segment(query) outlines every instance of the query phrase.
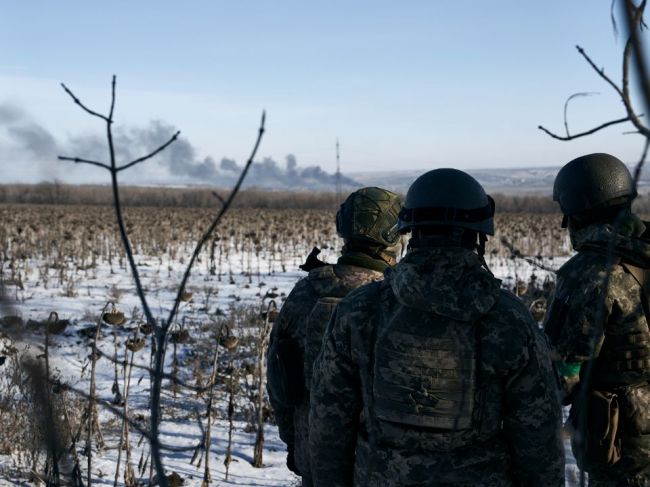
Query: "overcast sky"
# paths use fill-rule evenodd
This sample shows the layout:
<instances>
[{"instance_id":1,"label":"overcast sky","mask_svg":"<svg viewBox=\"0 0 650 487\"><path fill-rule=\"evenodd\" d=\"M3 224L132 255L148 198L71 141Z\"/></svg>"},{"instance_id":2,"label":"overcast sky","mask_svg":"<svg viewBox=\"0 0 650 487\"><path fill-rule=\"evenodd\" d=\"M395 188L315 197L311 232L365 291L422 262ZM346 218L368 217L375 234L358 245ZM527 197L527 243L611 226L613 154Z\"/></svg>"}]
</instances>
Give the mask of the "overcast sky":
<instances>
[{"instance_id":1,"label":"overcast sky","mask_svg":"<svg viewBox=\"0 0 650 487\"><path fill-rule=\"evenodd\" d=\"M335 170L335 139L340 137L343 172L402 169L550 166L560 165L585 152L608 151L632 163L641 152L641 138L622 134L626 127L612 127L595 136L568 143L552 140L537 129L538 124L563 131L562 109L566 97L578 91L599 92L597 96L575 100L569 110L570 127L576 132L625 114L617 98L580 57L573 46L579 44L618 81L624 40L615 37L610 18L610 0L518 0L326 1L161 1L61 2L0 0L0 182L83 176L87 180L106 180L100 169L66 166L54 160L54 152L83 148L79 138L102 134L103 127L72 104L58 85L63 80L90 106L100 111L108 108L110 75L118 74L117 123L127 130L148 128L153 120L180 129L198 162L210 155L217 162L226 157L242 163L252 147L262 109L268 110L267 133L258 155L284 163L286 155L293 154L299 166L318 165L329 172ZM36 150L24 148L26 127L48 143ZM162 165L151 164L134 175L141 178L165 172Z\"/></svg>"}]
</instances>

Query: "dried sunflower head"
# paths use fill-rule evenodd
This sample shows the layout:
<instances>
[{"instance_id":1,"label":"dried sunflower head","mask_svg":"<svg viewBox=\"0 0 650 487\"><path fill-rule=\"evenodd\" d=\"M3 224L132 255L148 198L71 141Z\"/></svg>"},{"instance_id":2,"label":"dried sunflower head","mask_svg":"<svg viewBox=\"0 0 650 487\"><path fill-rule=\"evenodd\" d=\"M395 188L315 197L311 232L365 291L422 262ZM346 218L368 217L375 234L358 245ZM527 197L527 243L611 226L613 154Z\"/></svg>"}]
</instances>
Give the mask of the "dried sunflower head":
<instances>
[{"instance_id":1,"label":"dried sunflower head","mask_svg":"<svg viewBox=\"0 0 650 487\"><path fill-rule=\"evenodd\" d=\"M126 348L134 353L143 349L145 345L145 339L142 337L139 337L135 338L131 338L127 339L126 344Z\"/></svg>"},{"instance_id":2,"label":"dried sunflower head","mask_svg":"<svg viewBox=\"0 0 650 487\"><path fill-rule=\"evenodd\" d=\"M237 346L239 342L239 340L237 337L230 335L226 336L221 337L219 341L220 345L230 351L234 350Z\"/></svg>"},{"instance_id":3,"label":"dried sunflower head","mask_svg":"<svg viewBox=\"0 0 650 487\"><path fill-rule=\"evenodd\" d=\"M118 310L113 306L109 311L105 312L102 316L102 320L106 323L115 326L120 326L126 323L126 319L124 313Z\"/></svg>"},{"instance_id":4,"label":"dried sunflower head","mask_svg":"<svg viewBox=\"0 0 650 487\"><path fill-rule=\"evenodd\" d=\"M179 329L172 331L170 334L170 341L173 343L184 343L188 341L190 337L188 330L184 329Z\"/></svg>"}]
</instances>

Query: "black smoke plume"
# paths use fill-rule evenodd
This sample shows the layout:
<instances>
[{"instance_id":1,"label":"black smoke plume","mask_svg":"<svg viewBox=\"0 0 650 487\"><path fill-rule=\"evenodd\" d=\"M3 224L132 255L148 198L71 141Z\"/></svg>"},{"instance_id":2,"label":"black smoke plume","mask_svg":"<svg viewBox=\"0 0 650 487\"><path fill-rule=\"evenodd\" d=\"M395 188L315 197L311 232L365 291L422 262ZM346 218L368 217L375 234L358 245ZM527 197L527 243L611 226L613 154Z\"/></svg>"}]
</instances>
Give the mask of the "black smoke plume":
<instances>
[{"instance_id":1,"label":"black smoke plume","mask_svg":"<svg viewBox=\"0 0 650 487\"><path fill-rule=\"evenodd\" d=\"M18 107L5 103L0 105L0 156L8 154L2 146L10 146L13 154L20 153L23 160L54 165L62 163L56 161L57 154L101 161L105 161L108 150L105 138L97 135L77 135L64 142L58 141L46 128L34 121L30 115ZM216 186L229 186L233 184L242 168L235 160L223 157L218 164L211 155L200 159L194 147L187 138L180 137L147 164L155 164L164 168L169 176L177 178L174 182L196 182ZM283 168L272 158L267 157L253 164L245 181L245 186L275 189L307 189L334 190L337 180L336 175L327 173L317 165L300 167L294 155L288 154ZM155 149L167 141L177 128L163 121L154 120L144 127L114 127L114 143L118 164L126 163ZM339 183L344 187L358 187L359 183L341 174ZM138 165L138 178L142 179L155 172ZM154 179L161 181L160 175Z\"/></svg>"}]
</instances>

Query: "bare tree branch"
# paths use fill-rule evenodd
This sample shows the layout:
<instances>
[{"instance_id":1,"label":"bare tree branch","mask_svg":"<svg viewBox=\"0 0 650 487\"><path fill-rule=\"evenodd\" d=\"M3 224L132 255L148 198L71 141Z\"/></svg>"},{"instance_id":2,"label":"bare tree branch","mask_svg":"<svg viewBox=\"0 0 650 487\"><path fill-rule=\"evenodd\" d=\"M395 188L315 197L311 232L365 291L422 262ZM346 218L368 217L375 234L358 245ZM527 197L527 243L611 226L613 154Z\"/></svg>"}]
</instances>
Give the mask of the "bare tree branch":
<instances>
[{"instance_id":1,"label":"bare tree branch","mask_svg":"<svg viewBox=\"0 0 650 487\"><path fill-rule=\"evenodd\" d=\"M566 99L564 106L564 121L566 136L569 137L570 135L568 124L568 120L567 115L569 103L574 99L580 97L586 97L596 95L600 93L594 92L579 92L573 94Z\"/></svg>"},{"instance_id":2,"label":"bare tree branch","mask_svg":"<svg viewBox=\"0 0 650 487\"><path fill-rule=\"evenodd\" d=\"M222 205L224 205L226 202L224 198L219 195L216 191L212 191L212 195L219 200Z\"/></svg>"},{"instance_id":3,"label":"bare tree branch","mask_svg":"<svg viewBox=\"0 0 650 487\"><path fill-rule=\"evenodd\" d=\"M150 430L146 436L150 442L152 459L160 485L166 487L167 483L160 450L169 449L160 443L159 435L160 417L160 402L168 331L175 320L183 294L193 266L203 247L231 205L241 186L253 162L265 130L265 112L263 112L257 138L250 156L235 185L223 203L221 208L197 244L186 268L171 311L167 320L157 326L147 301L134 258L131 245L124 222L117 178L119 172L151 158L163 150L176 140L180 132L175 133L170 140L149 154L120 167L116 163L115 151L112 128L115 100L116 77L113 76L111 88L111 103L108 117L88 109L79 100L63 83L62 86L75 102L90 114L98 117L106 122L106 133L108 144L110 165L87 160L67 158L60 159L97 165L110 171L114 205L120 236L146 319L153 329L155 346L154 365L151 377L152 384L149 401L150 407ZM194 446L186 450L192 450L199 447Z\"/></svg>"},{"instance_id":4,"label":"bare tree branch","mask_svg":"<svg viewBox=\"0 0 650 487\"><path fill-rule=\"evenodd\" d=\"M586 52L581 46L577 45L575 46L578 51L599 76L605 81L623 98L623 93L620 87L609 78L605 73L603 68L599 68L592 60Z\"/></svg>"},{"instance_id":5,"label":"bare tree branch","mask_svg":"<svg viewBox=\"0 0 650 487\"><path fill-rule=\"evenodd\" d=\"M512 258L519 259L523 260L533 266L542 270L546 271L555 275L557 272L557 270L545 265L530 257L523 255L520 250L515 247L507 238L501 237L500 241L510 252Z\"/></svg>"},{"instance_id":6,"label":"bare tree branch","mask_svg":"<svg viewBox=\"0 0 650 487\"><path fill-rule=\"evenodd\" d=\"M95 398L96 403L118 418L122 419L124 418L123 411L121 408L112 404L107 400ZM152 441L153 439L148 429L141 424L141 421L137 421L127 417L126 420L130 427L145 437L148 441ZM197 445L180 447L159 442L160 449L163 450L173 452L182 452L191 451L201 446L202 442ZM63 390L70 392L79 397L90 401L90 397L87 392L67 384L63 385ZM51 380L48 382L53 385L62 385L55 381Z\"/></svg>"},{"instance_id":7,"label":"bare tree branch","mask_svg":"<svg viewBox=\"0 0 650 487\"><path fill-rule=\"evenodd\" d=\"M79 158L74 157L58 156L58 159L64 161L70 161L76 163L83 163L97 166L107 170L110 170L110 166L104 163L96 161Z\"/></svg>"},{"instance_id":8,"label":"bare tree branch","mask_svg":"<svg viewBox=\"0 0 650 487\"><path fill-rule=\"evenodd\" d=\"M236 183L222 207L209 226L197 244L187 266L176 296L174 304L167 319L160 328L154 328L156 340L156 350L154 358L154 373L152 378L151 395L151 432L154 439L158 440L160 416L160 398L165 355L166 348L165 343L167 332L174 321L187 282L191 274L191 270L203 247L231 205L241 186L253 162L265 130L265 111L263 111L256 141L250 156ZM160 454L159 447L156 441L151 442L153 462L160 462ZM156 463L156 471L163 471L163 465Z\"/></svg>"},{"instance_id":9,"label":"bare tree branch","mask_svg":"<svg viewBox=\"0 0 650 487\"><path fill-rule=\"evenodd\" d=\"M623 118L614 120L600 125L587 131L572 135L568 136L561 136L554 133L550 131L544 127L540 125L538 128L553 138L564 141L568 141L572 140L589 135L593 134L601 130L610 126L631 121L629 117L625 117Z\"/></svg>"},{"instance_id":10,"label":"bare tree branch","mask_svg":"<svg viewBox=\"0 0 650 487\"><path fill-rule=\"evenodd\" d=\"M613 88L620 97L626 111L627 117L614 120L604 123L589 130L572 135L570 135L567 118L567 110L569 102L574 98L578 96L586 96L591 93L577 93L570 96L566 101L564 107L564 121L566 136L560 136L540 125L539 124L538 128L553 138L563 141L567 141L593 134L607 127L618 124L627 122L631 122L640 133L646 136L650 136L650 129L642 124L640 119L643 115L637 115L632 105L629 93L629 68L632 46L632 40L630 37L627 42L624 50L622 68L622 87L619 87L609 76L605 74L604 68L599 68L593 61L582 47L577 44L576 48L583 57L597 74ZM636 11L634 18L638 23L641 14Z\"/></svg>"},{"instance_id":11,"label":"bare tree branch","mask_svg":"<svg viewBox=\"0 0 650 487\"><path fill-rule=\"evenodd\" d=\"M647 0L643 0L637 8L632 0L625 0L624 11L627 23L628 32L633 48L636 71L639 80L646 112L650 109L650 72L644 46L642 40L640 39L639 32L644 26L643 17L643 13L646 6ZM650 130L646 129L645 135L650 137Z\"/></svg>"},{"instance_id":12,"label":"bare tree branch","mask_svg":"<svg viewBox=\"0 0 650 487\"><path fill-rule=\"evenodd\" d=\"M86 107L73 93L63 82L61 85L67 94L73 99L74 103L81 107L85 111L91 115L100 118L108 123L111 123L110 119L107 117Z\"/></svg>"},{"instance_id":13,"label":"bare tree branch","mask_svg":"<svg viewBox=\"0 0 650 487\"><path fill-rule=\"evenodd\" d=\"M610 19L612 24L612 28L614 33L615 38L618 37L618 27L615 16L615 5L617 0L612 0L610 6Z\"/></svg>"},{"instance_id":14,"label":"bare tree branch","mask_svg":"<svg viewBox=\"0 0 650 487\"><path fill-rule=\"evenodd\" d=\"M266 115L264 110L262 116L257 138L251 154L240 175L237 182L229 194L221 209L199 241L187 266L182 280L177 292L176 300L167 320L165 326L169 327L172 323L182 299L181 298L184 291L186 283L190 276L193 264L200 252L204 244L205 244L223 216L229 208L240 189L244 179L253 162L255 156L259 147L263 135L265 131L265 119Z\"/></svg>"},{"instance_id":15,"label":"bare tree branch","mask_svg":"<svg viewBox=\"0 0 650 487\"><path fill-rule=\"evenodd\" d=\"M118 172L129 168L141 162L143 162L153 157L166 148L175 141L180 134L180 131L177 131L168 141L147 155L134 160L124 165L119 167L116 169Z\"/></svg>"},{"instance_id":16,"label":"bare tree branch","mask_svg":"<svg viewBox=\"0 0 650 487\"><path fill-rule=\"evenodd\" d=\"M113 120L113 116L114 112L116 96L115 94L116 86L116 75L113 75L111 85L111 102L108 119L111 121Z\"/></svg>"}]
</instances>

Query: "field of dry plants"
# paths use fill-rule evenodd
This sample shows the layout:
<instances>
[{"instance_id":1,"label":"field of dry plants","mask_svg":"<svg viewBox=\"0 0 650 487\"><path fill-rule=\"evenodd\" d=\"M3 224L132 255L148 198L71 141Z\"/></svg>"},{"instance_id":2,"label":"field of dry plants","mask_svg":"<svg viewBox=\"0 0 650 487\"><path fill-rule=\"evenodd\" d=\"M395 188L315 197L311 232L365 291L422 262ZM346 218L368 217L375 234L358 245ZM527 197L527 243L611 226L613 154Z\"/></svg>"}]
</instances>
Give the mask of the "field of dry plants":
<instances>
[{"instance_id":1,"label":"field of dry plants","mask_svg":"<svg viewBox=\"0 0 650 487\"><path fill-rule=\"evenodd\" d=\"M88 471L94 485L148 485L155 475L145 434L149 412L150 373L155 343L143 315L110 206L0 205L0 276L5 302L0 307L0 444L0 483L28 485L52 475L53 470L74 485L87 485ZM296 485L297 479L284 467L284 446L279 439L265 393L265 347L276 310L302 273L298 268L314 245L324 250L320 257L333 263L342 244L335 231L333 210L252 209L236 208L229 211L201 253L184 294L179 314L170 332L162 396L161 442L170 485ZM125 209L125 221L153 314L159 318L170 311L185 263L212 215L208 209L138 207ZM488 244L487 263L504 284L532 305L539 319L543 314L543 299L553 287L553 272L570 254L570 246L556 214L509 214L497 216L497 234Z\"/></svg>"}]
</instances>

